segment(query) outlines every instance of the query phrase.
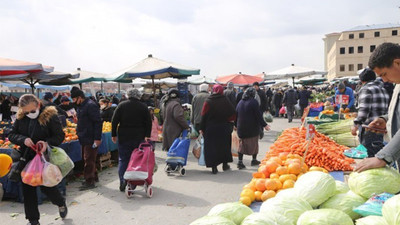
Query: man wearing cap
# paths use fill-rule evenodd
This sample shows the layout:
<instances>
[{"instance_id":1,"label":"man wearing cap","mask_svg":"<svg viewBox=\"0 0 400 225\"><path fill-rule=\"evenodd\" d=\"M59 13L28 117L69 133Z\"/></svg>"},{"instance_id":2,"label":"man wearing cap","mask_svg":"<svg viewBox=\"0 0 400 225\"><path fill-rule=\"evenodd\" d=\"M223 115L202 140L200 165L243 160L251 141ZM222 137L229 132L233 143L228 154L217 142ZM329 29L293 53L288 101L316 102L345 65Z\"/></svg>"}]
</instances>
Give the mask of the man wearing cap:
<instances>
[{"instance_id":1,"label":"man wearing cap","mask_svg":"<svg viewBox=\"0 0 400 225\"><path fill-rule=\"evenodd\" d=\"M74 118L77 123L77 133L80 143L82 147L82 155L84 162L84 176L85 180L79 190L86 190L91 189L96 187L94 182L98 181L98 178L96 166L96 160L97 156L98 148L101 144L102 130L102 123L100 115L100 110L98 105L93 101L85 96L84 92L78 88L74 87L71 91L71 97L74 103L77 107L77 117Z\"/></svg>"},{"instance_id":2,"label":"man wearing cap","mask_svg":"<svg viewBox=\"0 0 400 225\"><path fill-rule=\"evenodd\" d=\"M228 89L224 90L223 94L227 97L229 101L234 107L235 109L237 104L236 101L236 92L234 90L234 84L232 82L228 82L227 84L227 88Z\"/></svg>"},{"instance_id":3,"label":"man wearing cap","mask_svg":"<svg viewBox=\"0 0 400 225\"><path fill-rule=\"evenodd\" d=\"M57 105L58 104L53 103L53 94L50 92L46 92L43 97L43 98L42 102L44 106L54 106L57 110L59 116L61 115L67 117L67 113Z\"/></svg>"},{"instance_id":4,"label":"man wearing cap","mask_svg":"<svg viewBox=\"0 0 400 225\"><path fill-rule=\"evenodd\" d=\"M151 135L152 123L151 117L147 106L139 100L142 98L142 92L134 88L127 91L128 100L121 102L115 110L112 119L112 141L116 144L118 136L118 150L119 156L118 173L120 181L120 185L119 188L121 192L125 191L126 185L127 185L123 177L128 165L133 150L139 147L140 143L150 138Z\"/></svg>"},{"instance_id":5,"label":"man wearing cap","mask_svg":"<svg viewBox=\"0 0 400 225\"><path fill-rule=\"evenodd\" d=\"M343 82L339 83L337 89L335 93L335 100L337 96L340 95L348 96L348 103L346 104L342 104L342 107L345 113L346 112L355 111L353 105L354 107L355 100L353 91L350 87L346 87L346 86ZM340 105L340 102L336 102L336 104ZM342 110L341 108L340 110Z\"/></svg>"},{"instance_id":6,"label":"man wearing cap","mask_svg":"<svg viewBox=\"0 0 400 225\"><path fill-rule=\"evenodd\" d=\"M200 127L201 118L201 114L204 103L206 100L210 95L208 92L209 85L207 84L201 84L199 90L200 88L200 92L194 96L192 103L192 110L193 112L191 116L191 121L196 131L199 131ZM236 104L236 96L235 98L235 106Z\"/></svg>"},{"instance_id":7,"label":"man wearing cap","mask_svg":"<svg viewBox=\"0 0 400 225\"><path fill-rule=\"evenodd\" d=\"M62 96L62 98L60 100L61 104L58 105L60 108L66 112L74 108L75 107L71 104L70 103L70 99L66 96ZM72 118L72 116L67 117L70 118Z\"/></svg>"},{"instance_id":8,"label":"man wearing cap","mask_svg":"<svg viewBox=\"0 0 400 225\"><path fill-rule=\"evenodd\" d=\"M375 72L368 68L365 68L359 76L362 86L358 93L358 112L357 117L354 121L354 125L351 130L353 135L356 136L357 134L357 129L359 132L359 139L361 144L367 148L369 157L373 157L380 149L375 149L373 146L373 142L383 142L383 134L379 134L375 132L365 130L361 125L367 125L375 119L387 114L387 110L389 102L389 96L384 87L383 83L380 79L376 79Z\"/></svg>"}]
</instances>

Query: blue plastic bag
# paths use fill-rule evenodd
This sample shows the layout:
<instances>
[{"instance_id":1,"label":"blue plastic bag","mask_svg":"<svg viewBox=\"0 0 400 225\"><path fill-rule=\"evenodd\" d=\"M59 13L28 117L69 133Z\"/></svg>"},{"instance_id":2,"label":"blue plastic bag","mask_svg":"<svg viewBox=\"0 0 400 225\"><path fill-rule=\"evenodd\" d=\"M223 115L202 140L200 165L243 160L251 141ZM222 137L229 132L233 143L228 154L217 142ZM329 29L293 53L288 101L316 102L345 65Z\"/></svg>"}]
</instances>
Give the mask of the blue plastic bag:
<instances>
[{"instance_id":1,"label":"blue plastic bag","mask_svg":"<svg viewBox=\"0 0 400 225\"><path fill-rule=\"evenodd\" d=\"M190 140L188 137L188 132L189 131L185 130L182 132L182 136L176 139L175 140L169 150L167 154L166 163L171 165L174 166L178 165L185 166L187 162L188 153L190 145Z\"/></svg>"},{"instance_id":2,"label":"blue plastic bag","mask_svg":"<svg viewBox=\"0 0 400 225\"><path fill-rule=\"evenodd\" d=\"M373 215L378 216L382 216L382 207L385 202L385 201L394 196L393 194L387 193L386 192L378 195L375 195L368 200L367 202L360 206L352 210L355 212L363 216L363 217Z\"/></svg>"},{"instance_id":3,"label":"blue plastic bag","mask_svg":"<svg viewBox=\"0 0 400 225\"><path fill-rule=\"evenodd\" d=\"M200 144L201 142L201 154L199 160L198 159L198 164L201 166L206 166L204 152L204 137L201 137Z\"/></svg>"}]
</instances>

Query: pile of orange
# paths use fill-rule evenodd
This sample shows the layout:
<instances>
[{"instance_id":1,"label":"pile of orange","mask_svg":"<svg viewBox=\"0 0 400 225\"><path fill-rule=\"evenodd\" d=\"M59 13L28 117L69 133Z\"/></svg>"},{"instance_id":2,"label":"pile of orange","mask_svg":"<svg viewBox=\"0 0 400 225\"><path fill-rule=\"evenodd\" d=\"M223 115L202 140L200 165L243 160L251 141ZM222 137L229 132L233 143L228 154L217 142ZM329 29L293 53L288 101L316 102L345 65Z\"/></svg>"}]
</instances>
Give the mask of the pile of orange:
<instances>
[{"instance_id":1,"label":"pile of orange","mask_svg":"<svg viewBox=\"0 0 400 225\"><path fill-rule=\"evenodd\" d=\"M0 148L5 149L18 149L21 147L19 146L14 144L9 141L7 137L6 140L4 140L0 139Z\"/></svg>"},{"instance_id":2,"label":"pile of orange","mask_svg":"<svg viewBox=\"0 0 400 225\"><path fill-rule=\"evenodd\" d=\"M63 130L65 134L65 137L63 142L69 142L74 140L78 140L78 137L76 133L76 128L64 128Z\"/></svg>"},{"instance_id":3,"label":"pile of orange","mask_svg":"<svg viewBox=\"0 0 400 225\"><path fill-rule=\"evenodd\" d=\"M253 173L253 177L250 183L246 184L242 189L240 201L244 204L249 206L254 201L265 201L268 199L273 197L281 190L294 187L295 182L298 178L309 170L308 166L303 161L302 157L296 154L291 154L287 152L282 152L277 156L271 157L267 156L261 163L258 169L258 172ZM322 170L322 168L315 167L313 170Z\"/></svg>"}]
</instances>

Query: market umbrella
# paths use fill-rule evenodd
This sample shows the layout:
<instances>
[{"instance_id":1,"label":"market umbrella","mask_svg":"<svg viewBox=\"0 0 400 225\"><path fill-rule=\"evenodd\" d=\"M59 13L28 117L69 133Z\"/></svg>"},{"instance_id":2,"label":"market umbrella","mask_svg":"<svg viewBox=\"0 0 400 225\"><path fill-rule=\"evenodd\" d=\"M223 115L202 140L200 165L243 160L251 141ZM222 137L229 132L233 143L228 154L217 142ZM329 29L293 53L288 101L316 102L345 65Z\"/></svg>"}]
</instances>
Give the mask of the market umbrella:
<instances>
[{"instance_id":1,"label":"market umbrella","mask_svg":"<svg viewBox=\"0 0 400 225\"><path fill-rule=\"evenodd\" d=\"M199 78L198 78L190 80L191 81L188 81L189 84L196 85L205 84L203 83L208 84L215 84L215 79L213 79L209 77L204 76Z\"/></svg>"},{"instance_id":2,"label":"market umbrella","mask_svg":"<svg viewBox=\"0 0 400 225\"><path fill-rule=\"evenodd\" d=\"M290 66L282 69L267 73L266 77L265 78L266 80L270 80L288 78L292 78L294 85L294 79L316 74L319 74L324 75L328 73L324 71L320 71L309 68L296 66L293 64Z\"/></svg>"},{"instance_id":3,"label":"market umbrella","mask_svg":"<svg viewBox=\"0 0 400 225\"><path fill-rule=\"evenodd\" d=\"M297 84L308 85L312 85L321 83L322 82L327 81L327 78L322 75L314 75L310 76L304 77L300 79L295 83Z\"/></svg>"},{"instance_id":4,"label":"market umbrella","mask_svg":"<svg viewBox=\"0 0 400 225\"><path fill-rule=\"evenodd\" d=\"M182 78L187 77L192 75L196 75L200 74L200 69L193 68L170 62L165 61L154 57L150 54L148 57L129 67L117 73L119 76L111 80L118 82L130 81L135 78L151 79L152 81L154 97L156 103L155 88L154 79L159 79L171 77L174 78Z\"/></svg>"},{"instance_id":5,"label":"market umbrella","mask_svg":"<svg viewBox=\"0 0 400 225\"><path fill-rule=\"evenodd\" d=\"M255 76L254 76L243 74L240 71L239 74L235 74L224 76L223 76L216 78L216 82L222 84L227 84L228 82L232 82L233 84L241 86L253 84L255 82L262 82L263 80L262 78Z\"/></svg>"}]
</instances>

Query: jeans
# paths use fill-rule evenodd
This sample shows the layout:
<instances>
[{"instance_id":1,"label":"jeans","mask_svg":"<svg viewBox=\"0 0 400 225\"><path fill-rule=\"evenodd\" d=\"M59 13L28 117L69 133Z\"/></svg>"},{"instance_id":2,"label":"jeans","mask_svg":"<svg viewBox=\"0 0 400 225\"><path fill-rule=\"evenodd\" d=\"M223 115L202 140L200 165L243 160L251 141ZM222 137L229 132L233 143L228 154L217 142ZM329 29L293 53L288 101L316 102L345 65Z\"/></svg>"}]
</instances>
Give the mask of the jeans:
<instances>
[{"instance_id":1,"label":"jeans","mask_svg":"<svg viewBox=\"0 0 400 225\"><path fill-rule=\"evenodd\" d=\"M123 177L126 170L128 166L130 159L132 153L134 149L138 148L139 146L143 141L143 140L134 139L124 142L119 142L118 147L119 159L118 170L119 180L120 178L120 183L121 185L124 181L124 179Z\"/></svg>"},{"instance_id":2,"label":"jeans","mask_svg":"<svg viewBox=\"0 0 400 225\"><path fill-rule=\"evenodd\" d=\"M98 177L96 165L96 160L97 156L98 148L92 148L92 146L90 145L83 145L82 148L84 163L84 177L87 184L94 184L97 179L98 181Z\"/></svg>"},{"instance_id":3,"label":"jeans","mask_svg":"<svg viewBox=\"0 0 400 225\"><path fill-rule=\"evenodd\" d=\"M383 141L383 134L380 134L369 131L364 130L366 129L361 128L359 135L360 144L361 144L366 148L368 153L368 157L374 157L376 153L380 150L382 145L376 144L378 143L382 143Z\"/></svg>"},{"instance_id":4,"label":"jeans","mask_svg":"<svg viewBox=\"0 0 400 225\"><path fill-rule=\"evenodd\" d=\"M22 183L22 186L24 198L24 206L26 217L27 220L32 221L38 221L40 218L40 214L38 208L38 200L37 196L36 187L31 186L24 183ZM56 186L54 187L50 187L40 186L42 192L50 199L53 204L59 206L59 207L64 205L65 201L59 190Z\"/></svg>"}]
</instances>

